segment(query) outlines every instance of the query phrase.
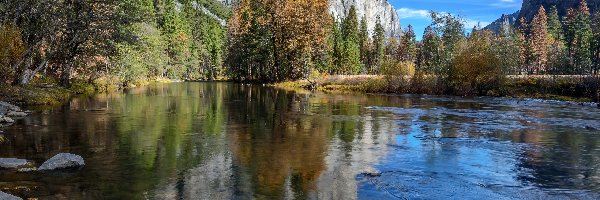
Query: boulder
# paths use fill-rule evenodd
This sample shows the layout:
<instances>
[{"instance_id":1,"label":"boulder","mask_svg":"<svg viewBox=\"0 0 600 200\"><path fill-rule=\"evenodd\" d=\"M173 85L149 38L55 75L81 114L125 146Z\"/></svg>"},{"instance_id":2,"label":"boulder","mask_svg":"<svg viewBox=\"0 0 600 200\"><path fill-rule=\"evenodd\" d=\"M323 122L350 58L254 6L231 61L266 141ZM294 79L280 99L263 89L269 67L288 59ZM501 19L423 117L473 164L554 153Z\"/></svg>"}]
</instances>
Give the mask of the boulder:
<instances>
[{"instance_id":1,"label":"boulder","mask_svg":"<svg viewBox=\"0 0 600 200\"><path fill-rule=\"evenodd\" d=\"M27 113L19 111L9 111L6 115L6 116L13 117L23 117L27 116Z\"/></svg>"},{"instance_id":2,"label":"boulder","mask_svg":"<svg viewBox=\"0 0 600 200\"><path fill-rule=\"evenodd\" d=\"M21 111L20 107L10 104L9 103L0 101L0 111Z\"/></svg>"},{"instance_id":3,"label":"boulder","mask_svg":"<svg viewBox=\"0 0 600 200\"><path fill-rule=\"evenodd\" d=\"M0 117L0 123L13 123L15 122L12 118L1 116Z\"/></svg>"},{"instance_id":4,"label":"boulder","mask_svg":"<svg viewBox=\"0 0 600 200\"><path fill-rule=\"evenodd\" d=\"M76 168L81 167L85 165L84 159L80 156L75 154L65 153L59 153L46 161L37 169L41 171L46 170L55 170L59 169Z\"/></svg>"},{"instance_id":5,"label":"boulder","mask_svg":"<svg viewBox=\"0 0 600 200\"><path fill-rule=\"evenodd\" d=\"M14 169L15 168L26 167L31 164L26 160L24 159L10 158L0 158L0 168Z\"/></svg>"},{"instance_id":6,"label":"boulder","mask_svg":"<svg viewBox=\"0 0 600 200\"><path fill-rule=\"evenodd\" d=\"M22 200L22 198L0 191L0 200Z\"/></svg>"}]
</instances>

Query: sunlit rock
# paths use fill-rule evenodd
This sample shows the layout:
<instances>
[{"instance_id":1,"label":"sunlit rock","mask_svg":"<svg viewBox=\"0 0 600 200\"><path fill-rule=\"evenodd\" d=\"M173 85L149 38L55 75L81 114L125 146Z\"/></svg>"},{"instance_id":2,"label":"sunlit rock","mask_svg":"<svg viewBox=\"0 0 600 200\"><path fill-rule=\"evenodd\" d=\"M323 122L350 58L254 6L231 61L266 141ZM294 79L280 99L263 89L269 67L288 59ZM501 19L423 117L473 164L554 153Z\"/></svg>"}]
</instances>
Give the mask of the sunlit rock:
<instances>
[{"instance_id":1,"label":"sunlit rock","mask_svg":"<svg viewBox=\"0 0 600 200\"><path fill-rule=\"evenodd\" d=\"M60 153L44 162L38 169L39 170L53 170L70 168L74 168L81 167L85 165L84 159L80 156L75 154L65 153Z\"/></svg>"},{"instance_id":2,"label":"sunlit rock","mask_svg":"<svg viewBox=\"0 0 600 200\"><path fill-rule=\"evenodd\" d=\"M0 200L22 200L22 198L0 191Z\"/></svg>"}]
</instances>

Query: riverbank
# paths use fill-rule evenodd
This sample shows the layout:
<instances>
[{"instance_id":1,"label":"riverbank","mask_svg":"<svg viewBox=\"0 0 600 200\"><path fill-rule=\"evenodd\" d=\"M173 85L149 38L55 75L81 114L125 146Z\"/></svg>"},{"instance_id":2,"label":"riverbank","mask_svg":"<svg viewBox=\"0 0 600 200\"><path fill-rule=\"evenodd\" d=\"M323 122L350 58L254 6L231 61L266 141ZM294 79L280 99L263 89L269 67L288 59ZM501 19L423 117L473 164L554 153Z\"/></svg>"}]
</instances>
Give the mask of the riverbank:
<instances>
[{"instance_id":1,"label":"riverbank","mask_svg":"<svg viewBox=\"0 0 600 200\"><path fill-rule=\"evenodd\" d=\"M331 75L329 76L323 76L313 80L306 80L292 81L275 84L276 87L291 89L312 89L329 93L373 93L396 94L419 94L469 96L452 90L446 81L432 76L391 76L369 75ZM501 83L490 88L478 96L484 96L540 99L579 102L599 102L600 96L600 77L596 76L507 76Z\"/></svg>"},{"instance_id":2,"label":"riverbank","mask_svg":"<svg viewBox=\"0 0 600 200\"><path fill-rule=\"evenodd\" d=\"M89 95L99 93L111 92L129 88L133 88L147 85L153 83L164 83L177 82L177 80L161 79L138 81L134 84L124 84L117 78L103 77L92 81L78 80L72 80L71 87L61 87L57 79L45 78L47 79L41 78L36 79L29 84L24 86L16 85L15 86L7 85L0 86L0 101L9 102L21 106L31 106L56 105L67 100L76 95Z\"/></svg>"}]
</instances>

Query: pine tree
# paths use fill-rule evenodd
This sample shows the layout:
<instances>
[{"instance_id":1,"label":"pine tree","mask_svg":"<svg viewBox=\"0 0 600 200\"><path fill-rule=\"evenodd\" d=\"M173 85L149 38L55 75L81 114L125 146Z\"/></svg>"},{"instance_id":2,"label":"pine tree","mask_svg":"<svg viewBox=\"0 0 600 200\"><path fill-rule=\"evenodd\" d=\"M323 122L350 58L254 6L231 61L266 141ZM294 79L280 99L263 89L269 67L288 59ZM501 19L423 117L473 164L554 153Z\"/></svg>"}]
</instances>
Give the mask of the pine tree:
<instances>
[{"instance_id":1,"label":"pine tree","mask_svg":"<svg viewBox=\"0 0 600 200\"><path fill-rule=\"evenodd\" d=\"M357 44L359 44L359 26L355 5L351 6L345 18L342 23L342 32L344 39L353 42Z\"/></svg>"},{"instance_id":2,"label":"pine tree","mask_svg":"<svg viewBox=\"0 0 600 200\"><path fill-rule=\"evenodd\" d=\"M592 26L594 35L593 44L593 51L592 49L594 66L595 66L594 73L597 74L600 69L600 10L598 10L595 14Z\"/></svg>"},{"instance_id":3,"label":"pine tree","mask_svg":"<svg viewBox=\"0 0 600 200\"><path fill-rule=\"evenodd\" d=\"M439 37L433 30L432 26L427 26L424 32L422 43L422 47L420 53L420 58L421 56L420 62L418 66L419 70L425 71L425 72L433 74L438 73L439 69L438 70L440 62L441 64L440 57L441 40Z\"/></svg>"},{"instance_id":4,"label":"pine tree","mask_svg":"<svg viewBox=\"0 0 600 200\"><path fill-rule=\"evenodd\" d=\"M407 25L409 26L405 29L404 34L401 38L400 43L398 49L398 59L401 61L416 62L417 47L416 46L416 38L412 25Z\"/></svg>"},{"instance_id":5,"label":"pine tree","mask_svg":"<svg viewBox=\"0 0 600 200\"><path fill-rule=\"evenodd\" d=\"M532 65L528 72L529 74L536 73L540 73L545 71L548 60L548 37L547 18L545 10L542 5L534 17L531 24L531 32L529 36L530 43L532 52Z\"/></svg>"},{"instance_id":6,"label":"pine tree","mask_svg":"<svg viewBox=\"0 0 600 200\"><path fill-rule=\"evenodd\" d=\"M592 32L590 14L589 9L585 0L581 0L580 4L578 8L577 16L574 24L575 28L575 34L573 55L574 55L575 72L581 74L588 72L591 72L592 67L592 56L591 52L592 48L593 33Z\"/></svg>"},{"instance_id":7,"label":"pine tree","mask_svg":"<svg viewBox=\"0 0 600 200\"><path fill-rule=\"evenodd\" d=\"M366 15L364 15L361 20L360 23L359 41L360 51L360 57L362 62L364 66L367 66L368 62L368 55L370 50L369 47L369 42L368 27L366 19Z\"/></svg>"},{"instance_id":8,"label":"pine tree","mask_svg":"<svg viewBox=\"0 0 600 200\"><path fill-rule=\"evenodd\" d=\"M548 29L548 33L551 37L553 41L560 41L564 40L564 36L563 29L561 24L556 6L552 6L549 13L548 14L548 21L547 25Z\"/></svg>"},{"instance_id":9,"label":"pine tree","mask_svg":"<svg viewBox=\"0 0 600 200\"><path fill-rule=\"evenodd\" d=\"M373 35L373 50L372 55L373 65L369 70L370 73L374 74L379 73L379 70L383 61L385 52L385 31L381 23L379 16L378 15L376 22Z\"/></svg>"},{"instance_id":10,"label":"pine tree","mask_svg":"<svg viewBox=\"0 0 600 200\"><path fill-rule=\"evenodd\" d=\"M363 71L360 56L359 31L359 26L355 7L351 6L345 18L343 19L341 27L341 32L343 41L342 46L341 54L339 59L340 61L338 68L340 69L337 73L348 74L356 74Z\"/></svg>"}]
</instances>

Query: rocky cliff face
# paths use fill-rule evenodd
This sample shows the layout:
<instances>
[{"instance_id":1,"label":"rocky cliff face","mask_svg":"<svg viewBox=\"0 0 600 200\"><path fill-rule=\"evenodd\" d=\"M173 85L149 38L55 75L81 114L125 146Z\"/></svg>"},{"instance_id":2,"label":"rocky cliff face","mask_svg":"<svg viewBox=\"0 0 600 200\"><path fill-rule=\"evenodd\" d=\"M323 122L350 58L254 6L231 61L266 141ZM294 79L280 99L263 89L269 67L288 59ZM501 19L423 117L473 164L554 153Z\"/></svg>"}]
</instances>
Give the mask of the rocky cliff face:
<instances>
[{"instance_id":1,"label":"rocky cliff face","mask_svg":"<svg viewBox=\"0 0 600 200\"><path fill-rule=\"evenodd\" d=\"M546 9L547 13L552 6L556 6L560 17L565 17L569 8L577 9L579 5L580 0L523 0L522 6L521 10L516 13L509 15L503 15L502 17L486 27L488 29L498 33L503 25L508 24L514 27L518 23L518 19L523 17L530 21L537 12L542 5ZM600 0L587 0L588 6L592 14L597 12L600 8Z\"/></svg>"},{"instance_id":2,"label":"rocky cliff face","mask_svg":"<svg viewBox=\"0 0 600 200\"><path fill-rule=\"evenodd\" d=\"M503 31L508 31L517 23L520 12L518 11L516 12L508 15L504 14L498 19L493 22L487 26L485 28L495 33L500 33Z\"/></svg>"},{"instance_id":3,"label":"rocky cliff face","mask_svg":"<svg viewBox=\"0 0 600 200\"><path fill-rule=\"evenodd\" d=\"M386 33L386 36L398 36L402 33L399 17L394 7L386 0L329 0L329 8L331 14L338 19L342 19L353 4L356 8L358 17L360 22L363 16L367 16L367 22L369 33L371 34L375 26L377 17L379 16ZM218 0L223 4L227 6L234 6L241 0Z\"/></svg>"},{"instance_id":4,"label":"rocky cliff face","mask_svg":"<svg viewBox=\"0 0 600 200\"><path fill-rule=\"evenodd\" d=\"M339 19L343 18L352 5L356 7L359 22L363 16L366 16L369 33L371 34L374 29L376 22L377 17L379 16L382 24L388 37L393 36L397 36L401 34L401 27L399 17L394 7L386 0L330 0L330 11L335 18Z\"/></svg>"}]
</instances>

